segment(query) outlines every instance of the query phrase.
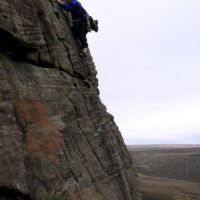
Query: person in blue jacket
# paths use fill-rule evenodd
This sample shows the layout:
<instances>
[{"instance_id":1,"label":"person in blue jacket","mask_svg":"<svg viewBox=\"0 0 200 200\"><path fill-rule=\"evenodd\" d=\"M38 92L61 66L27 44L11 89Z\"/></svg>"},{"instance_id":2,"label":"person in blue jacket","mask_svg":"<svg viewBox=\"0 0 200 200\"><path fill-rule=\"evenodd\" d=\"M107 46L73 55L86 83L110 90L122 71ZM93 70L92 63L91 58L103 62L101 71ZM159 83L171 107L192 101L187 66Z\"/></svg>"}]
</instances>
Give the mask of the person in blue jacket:
<instances>
[{"instance_id":1,"label":"person in blue jacket","mask_svg":"<svg viewBox=\"0 0 200 200\"><path fill-rule=\"evenodd\" d=\"M82 56L86 56L87 54L88 43L87 41L86 34L93 29L96 33L98 30L98 25L97 27L98 22L97 20L93 20L91 16L89 16L87 12L83 7L79 1L75 0L67 0L67 4L63 2L65 1L63 0L58 0L58 2L62 8L63 9L69 12L71 12L73 25L72 26L72 30L75 35L79 40L81 44L81 50L80 55Z\"/></svg>"}]
</instances>

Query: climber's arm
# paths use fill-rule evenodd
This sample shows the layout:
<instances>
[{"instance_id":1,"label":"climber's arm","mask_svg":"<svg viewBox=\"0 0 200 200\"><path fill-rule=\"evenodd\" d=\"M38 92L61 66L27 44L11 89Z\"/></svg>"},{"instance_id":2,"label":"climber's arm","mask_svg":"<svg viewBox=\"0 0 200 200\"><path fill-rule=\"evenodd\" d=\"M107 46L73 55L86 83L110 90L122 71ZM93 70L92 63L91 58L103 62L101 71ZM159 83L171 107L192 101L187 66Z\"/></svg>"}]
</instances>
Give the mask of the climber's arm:
<instances>
[{"instance_id":1,"label":"climber's arm","mask_svg":"<svg viewBox=\"0 0 200 200\"><path fill-rule=\"evenodd\" d=\"M63 5L64 4L63 0L57 0L60 5Z\"/></svg>"},{"instance_id":2,"label":"climber's arm","mask_svg":"<svg viewBox=\"0 0 200 200\"><path fill-rule=\"evenodd\" d=\"M63 9L70 12L70 10L71 12L76 5L77 3L77 1L72 0L69 4L65 4L62 0L58 0L59 4L61 5Z\"/></svg>"}]
</instances>

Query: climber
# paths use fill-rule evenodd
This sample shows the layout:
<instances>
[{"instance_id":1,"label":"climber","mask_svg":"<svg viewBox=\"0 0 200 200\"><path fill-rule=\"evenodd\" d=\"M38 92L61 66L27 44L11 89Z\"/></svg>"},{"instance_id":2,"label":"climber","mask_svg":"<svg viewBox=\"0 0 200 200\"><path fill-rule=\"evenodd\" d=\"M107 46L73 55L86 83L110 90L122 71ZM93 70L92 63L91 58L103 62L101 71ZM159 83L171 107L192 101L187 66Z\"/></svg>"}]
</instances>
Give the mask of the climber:
<instances>
[{"instance_id":1,"label":"climber","mask_svg":"<svg viewBox=\"0 0 200 200\"><path fill-rule=\"evenodd\" d=\"M63 0L58 0L58 2L63 9L69 12L71 12L72 17L72 21L73 25L72 26L72 30L74 34L78 39L80 41L81 47L80 56L87 56L88 43L87 42L86 34L92 30L94 30L96 33L98 30L98 21L93 19L92 17L88 15L87 11L82 7L81 3L76 0L67 0L67 4L63 2L65 1Z\"/></svg>"}]
</instances>

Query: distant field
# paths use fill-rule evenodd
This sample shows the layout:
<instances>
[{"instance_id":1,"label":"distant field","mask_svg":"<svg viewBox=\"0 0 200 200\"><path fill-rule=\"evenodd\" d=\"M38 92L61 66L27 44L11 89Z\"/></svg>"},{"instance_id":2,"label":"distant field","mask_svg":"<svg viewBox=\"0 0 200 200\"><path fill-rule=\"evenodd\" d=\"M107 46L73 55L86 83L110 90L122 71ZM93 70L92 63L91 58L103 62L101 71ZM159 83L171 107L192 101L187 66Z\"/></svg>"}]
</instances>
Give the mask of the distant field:
<instances>
[{"instance_id":1,"label":"distant field","mask_svg":"<svg viewBox=\"0 0 200 200\"><path fill-rule=\"evenodd\" d=\"M182 180L186 180L200 183L200 145L134 145L132 146L128 146L128 148L131 153L132 158L137 171L141 174L151 176L162 177Z\"/></svg>"},{"instance_id":2,"label":"distant field","mask_svg":"<svg viewBox=\"0 0 200 200\"><path fill-rule=\"evenodd\" d=\"M144 176L139 176L140 184L140 190L142 194L142 200L200 200L200 183L195 183L187 181L183 181L171 179L160 178L156 177Z\"/></svg>"},{"instance_id":3,"label":"distant field","mask_svg":"<svg viewBox=\"0 0 200 200\"><path fill-rule=\"evenodd\" d=\"M179 149L192 148L200 148L200 144L156 144L152 145L128 145L128 148L131 149L141 150L141 149L145 150L143 149L171 149L175 148L176 149L181 148Z\"/></svg>"}]
</instances>

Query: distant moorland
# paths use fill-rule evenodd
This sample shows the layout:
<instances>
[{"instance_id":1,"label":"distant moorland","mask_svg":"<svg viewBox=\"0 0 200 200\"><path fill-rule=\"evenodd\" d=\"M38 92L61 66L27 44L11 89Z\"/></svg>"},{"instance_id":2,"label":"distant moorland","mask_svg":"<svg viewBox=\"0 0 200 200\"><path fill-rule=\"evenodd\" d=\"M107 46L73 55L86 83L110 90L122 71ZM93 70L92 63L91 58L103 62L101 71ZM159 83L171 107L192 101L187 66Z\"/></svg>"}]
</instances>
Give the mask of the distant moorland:
<instances>
[{"instance_id":1,"label":"distant moorland","mask_svg":"<svg viewBox=\"0 0 200 200\"><path fill-rule=\"evenodd\" d=\"M140 189L142 193L142 200L200 200L200 183L196 183L187 181L183 181L179 180L162 178L157 177L145 176L139 176L140 184Z\"/></svg>"},{"instance_id":2,"label":"distant moorland","mask_svg":"<svg viewBox=\"0 0 200 200\"><path fill-rule=\"evenodd\" d=\"M142 195L142 200L200 200L200 145L132 145L127 147L131 154L135 168L139 174L139 184Z\"/></svg>"},{"instance_id":3,"label":"distant moorland","mask_svg":"<svg viewBox=\"0 0 200 200\"><path fill-rule=\"evenodd\" d=\"M144 175L160 177L176 179L185 180L196 182L200 182L200 145L143 145L133 145L127 147L131 153L132 158L138 172L139 173Z\"/></svg>"}]
</instances>

